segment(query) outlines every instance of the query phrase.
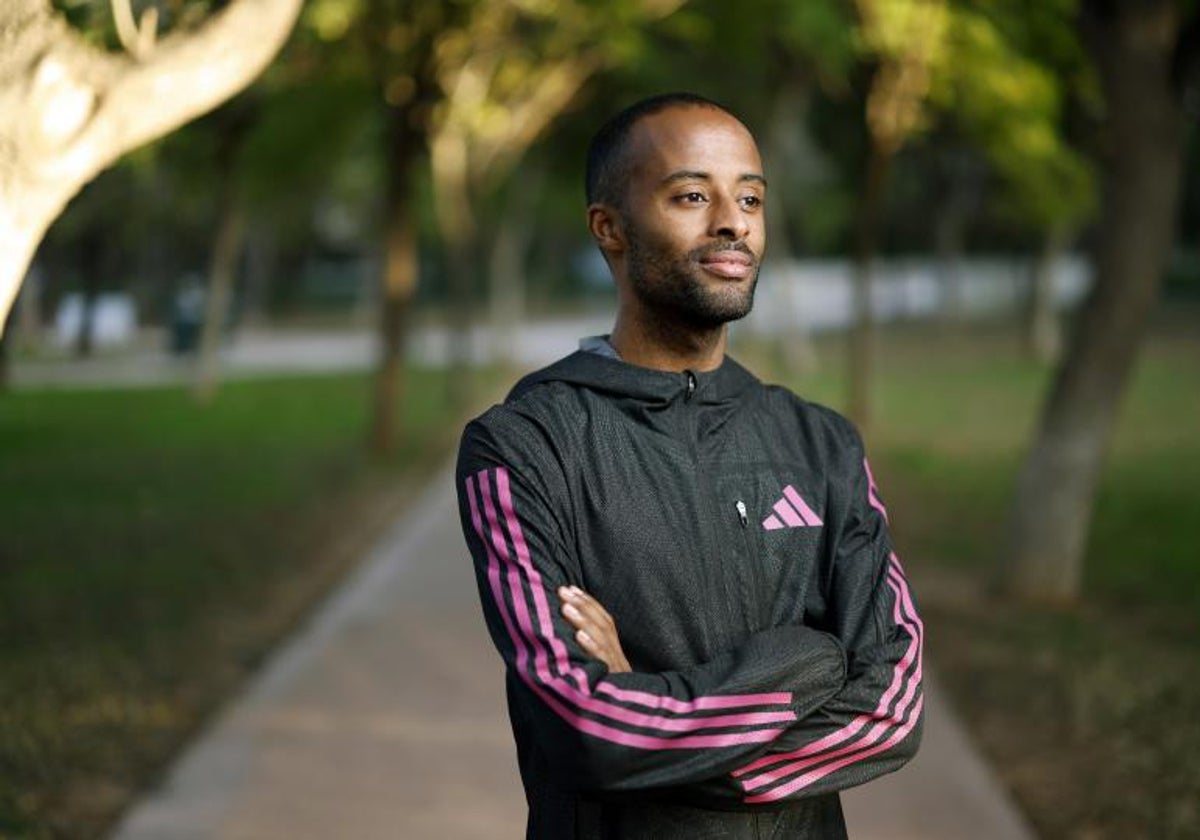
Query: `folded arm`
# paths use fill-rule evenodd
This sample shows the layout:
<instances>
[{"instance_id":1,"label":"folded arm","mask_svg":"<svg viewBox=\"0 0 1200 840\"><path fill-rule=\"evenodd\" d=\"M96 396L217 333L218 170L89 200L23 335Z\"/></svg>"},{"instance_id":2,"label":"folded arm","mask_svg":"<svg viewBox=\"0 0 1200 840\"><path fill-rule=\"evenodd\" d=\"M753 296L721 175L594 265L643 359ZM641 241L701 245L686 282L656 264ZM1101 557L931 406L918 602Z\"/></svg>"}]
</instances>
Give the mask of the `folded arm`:
<instances>
[{"instance_id":1,"label":"folded arm","mask_svg":"<svg viewBox=\"0 0 1200 840\"><path fill-rule=\"evenodd\" d=\"M829 634L802 626L777 627L754 635L739 647L696 667L656 673L615 673L581 646L575 630L560 610L559 587L577 584L581 576L545 488L554 478L526 479L521 468L504 463L494 449L476 438L469 427L460 454L458 485L463 528L474 562L486 624L507 668L513 696L521 703L522 717L537 730L536 743L567 786L578 789L629 790L685 786L724 776L763 755L769 746L841 689L845 681L845 660L841 645Z\"/></svg>"},{"instance_id":2,"label":"folded arm","mask_svg":"<svg viewBox=\"0 0 1200 840\"><path fill-rule=\"evenodd\" d=\"M830 591L837 634L847 649L849 676L842 689L793 723L759 755L731 772L689 787L688 794L740 800L746 804L763 804L845 789L897 769L915 754L920 739L923 708L921 654L923 631L902 567L887 543L885 511L864 458L861 479L854 483ZM585 650L613 670L626 669L617 629L604 607L584 592L565 589L559 591L564 616L571 623Z\"/></svg>"},{"instance_id":3,"label":"folded arm","mask_svg":"<svg viewBox=\"0 0 1200 840\"><path fill-rule=\"evenodd\" d=\"M691 792L724 800L737 799L746 804L769 804L846 789L896 770L912 758L919 747L923 724L922 659L923 629L905 573L889 542L887 516L856 433L850 454L856 458L848 497L826 514L826 524L835 528L827 601L827 613L822 623L839 639L847 654L847 679L842 689L803 716L759 755L730 773L695 786Z\"/></svg>"}]
</instances>

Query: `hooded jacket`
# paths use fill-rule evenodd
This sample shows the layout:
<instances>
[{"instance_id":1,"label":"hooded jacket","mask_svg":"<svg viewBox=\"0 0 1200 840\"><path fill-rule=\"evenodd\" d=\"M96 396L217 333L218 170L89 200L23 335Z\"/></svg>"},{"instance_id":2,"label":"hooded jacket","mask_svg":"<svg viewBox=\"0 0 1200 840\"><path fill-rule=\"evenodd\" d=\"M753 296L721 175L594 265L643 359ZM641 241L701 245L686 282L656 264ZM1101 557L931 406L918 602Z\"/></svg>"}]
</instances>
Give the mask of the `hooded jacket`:
<instances>
[{"instance_id":1,"label":"hooded jacket","mask_svg":"<svg viewBox=\"0 0 1200 840\"><path fill-rule=\"evenodd\" d=\"M467 424L456 469L460 511L488 630L507 667L508 705L528 807L528 838L840 838L846 833L837 792L896 769L915 753L920 737L922 624L888 534L887 517L854 427L839 414L760 381L728 356L716 371L673 373L642 368L581 350L520 381L504 402ZM632 673L613 673L578 647L555 590L561 585L577 585L595 597L613 617Z\"/></svg>"}]
</instances>

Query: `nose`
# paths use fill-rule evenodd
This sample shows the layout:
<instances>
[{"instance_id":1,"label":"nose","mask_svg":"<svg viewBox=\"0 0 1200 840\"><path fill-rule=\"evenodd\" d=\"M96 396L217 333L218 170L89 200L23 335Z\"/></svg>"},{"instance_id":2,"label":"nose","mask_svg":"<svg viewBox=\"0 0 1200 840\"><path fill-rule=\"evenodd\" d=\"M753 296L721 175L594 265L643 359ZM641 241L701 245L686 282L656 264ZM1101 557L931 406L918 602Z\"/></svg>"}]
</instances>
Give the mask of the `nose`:
<instances>
[{"instance_id":1,"label":"nose","mask_svg":"<svg viewBox=\"0 0 1200 840\"><path fill-rule=\"evenodd\" d=\"M714 200L711 206L710 235L715 237L736 240L745 239L749 233L749 223L746 213L733 196L723 196Z\"/></svg>"}]
</instances>

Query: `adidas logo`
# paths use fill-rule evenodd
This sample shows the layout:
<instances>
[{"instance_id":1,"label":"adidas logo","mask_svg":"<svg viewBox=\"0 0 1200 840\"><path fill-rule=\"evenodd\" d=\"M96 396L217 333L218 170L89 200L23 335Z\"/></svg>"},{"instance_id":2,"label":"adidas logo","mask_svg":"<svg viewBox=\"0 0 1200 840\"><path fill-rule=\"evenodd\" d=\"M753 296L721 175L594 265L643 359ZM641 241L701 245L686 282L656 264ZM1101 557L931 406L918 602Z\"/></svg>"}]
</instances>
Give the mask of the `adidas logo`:
<instances>
[{"instance_id":1,"label":"adidas logo","mask_svg":"<svg viewBox=\"0 0 1200 840\"><path fill-rule=\"evenodd\" d=\"M762 523L762 527L767 530L801 527L813 527L822 526L823 522L819 517L792 486L784 487L783 496L773 506L774 513L766 517Z\"/></svg>"}]
</instances>

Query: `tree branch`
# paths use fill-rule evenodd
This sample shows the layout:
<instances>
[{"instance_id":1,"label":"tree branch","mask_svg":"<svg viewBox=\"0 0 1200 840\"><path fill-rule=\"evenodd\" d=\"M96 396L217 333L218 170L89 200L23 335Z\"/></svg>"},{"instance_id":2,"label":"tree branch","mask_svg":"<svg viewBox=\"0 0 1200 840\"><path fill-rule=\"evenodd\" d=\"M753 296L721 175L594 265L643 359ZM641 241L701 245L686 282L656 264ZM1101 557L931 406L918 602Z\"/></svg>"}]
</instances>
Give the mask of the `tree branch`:
<instances>
[{"instance_id":1,"label":"tree branch","mask_svg":"<svg viewBox=\"0 0 1200 840\"><path fill-rule=\"evenodd\" d=\"M90 179L130 150L167 133L222 103L250 84L278 52L296 20L302 0L234 0L197 30L166 36L144 61L107 53L87 44L45 0L3 0L0 4L0 321L7 313L37 242L71 197ZM136 41L147 45L154 18L146 17Z\"/></svg>"},{"instance_id":2,"label":"tree branch","mask_svg":"<svg viewBox=\"0 0 1200 840\"><path fill-rule=\"evenodd\" d=\"M138 51L139 45L139 30L133 15L130 0L111 0L110 5L112 10L114 23L118 39L126 51L136 59L141 58Z\"/></svg>"}]
</instances>

